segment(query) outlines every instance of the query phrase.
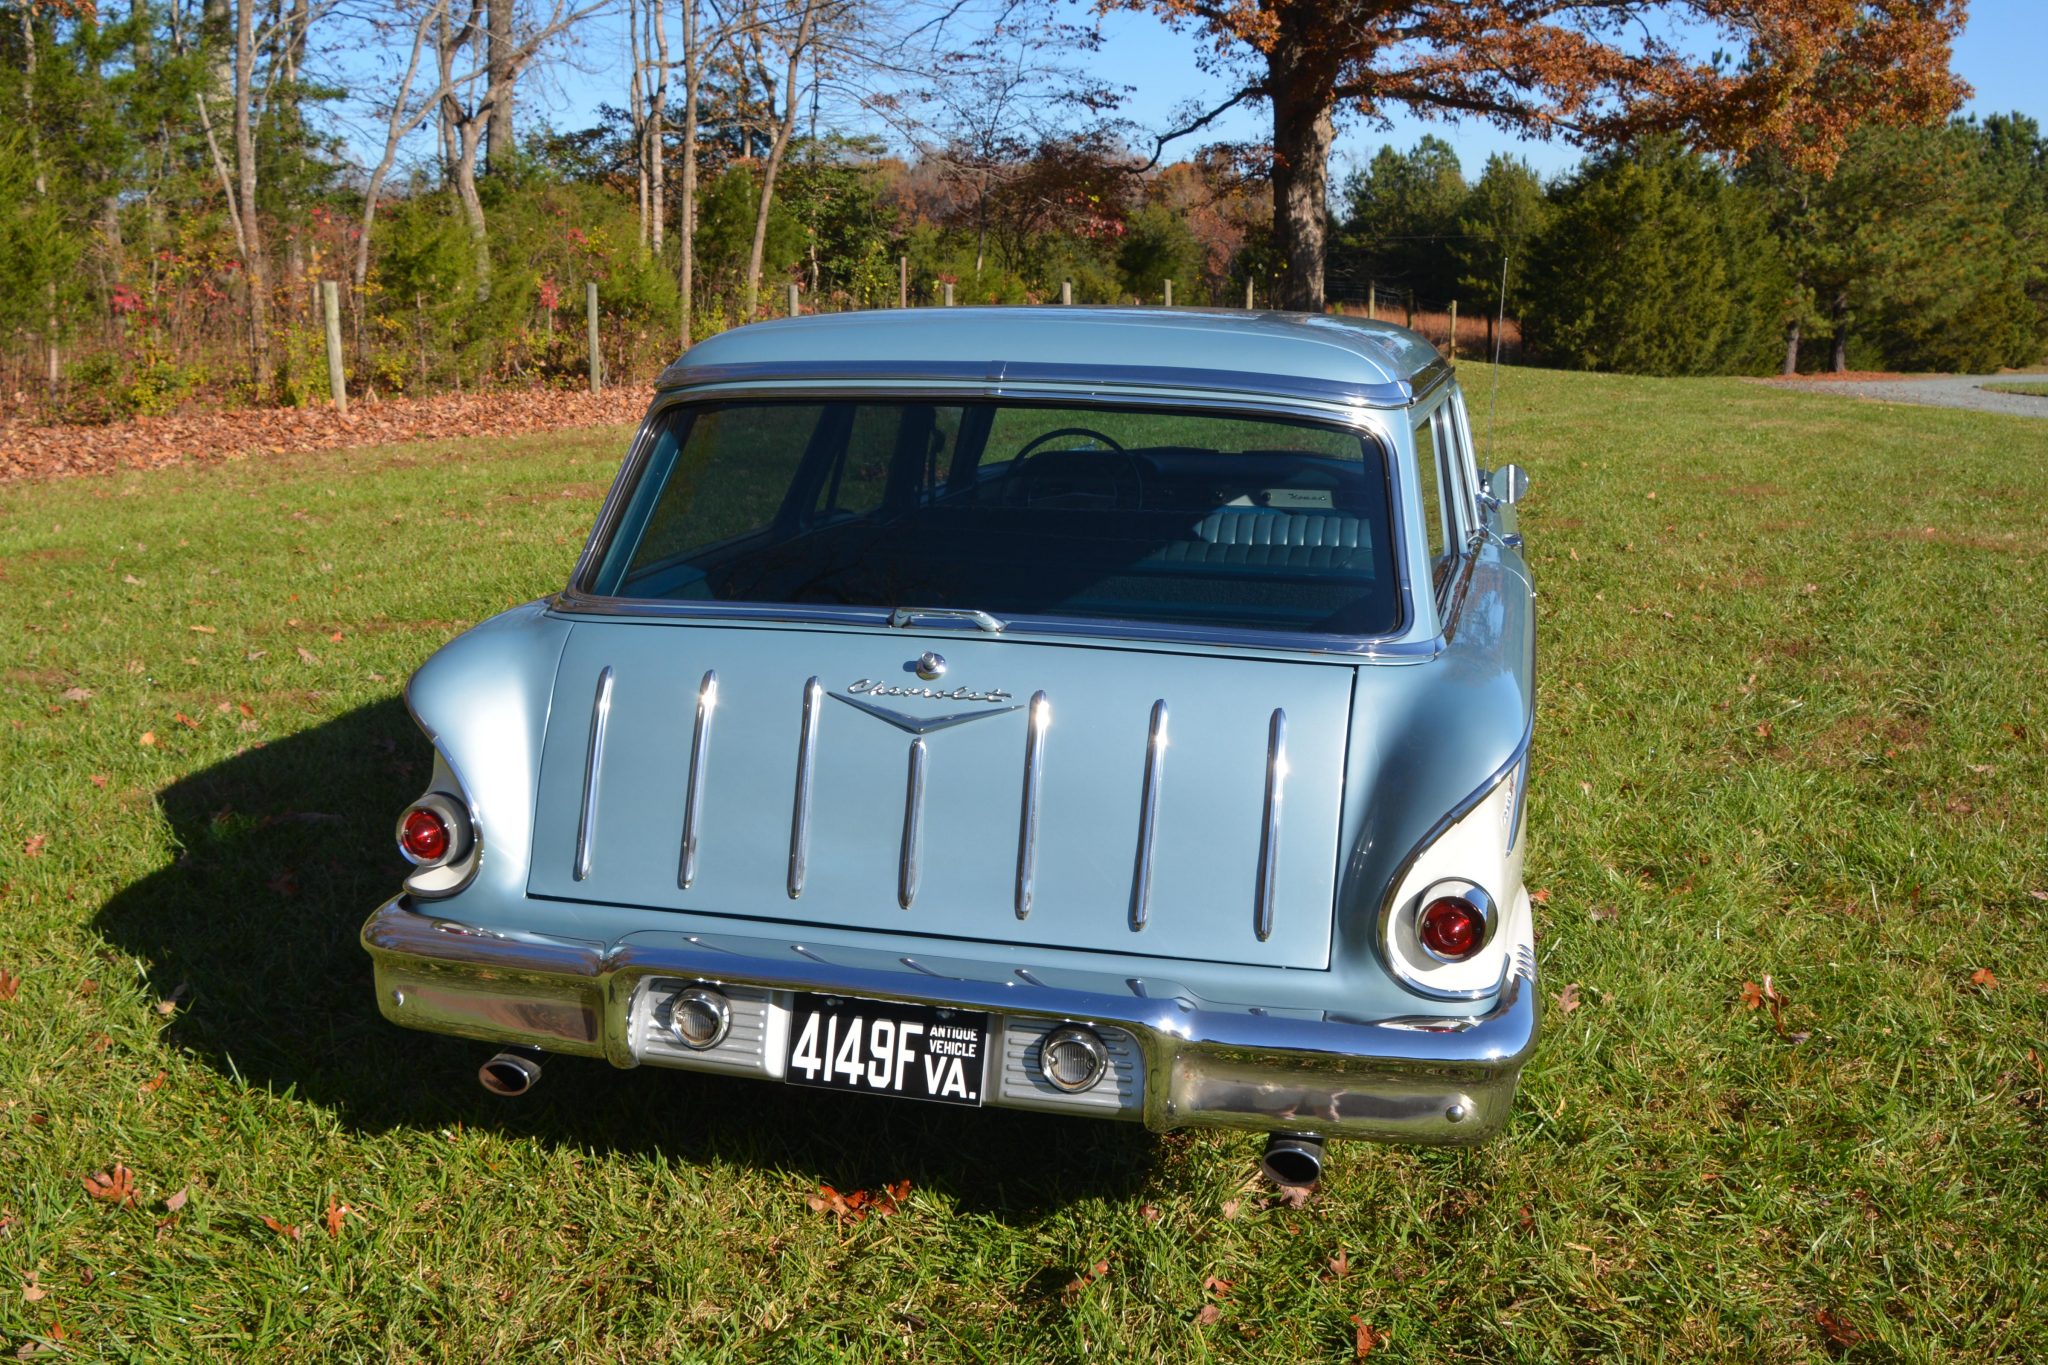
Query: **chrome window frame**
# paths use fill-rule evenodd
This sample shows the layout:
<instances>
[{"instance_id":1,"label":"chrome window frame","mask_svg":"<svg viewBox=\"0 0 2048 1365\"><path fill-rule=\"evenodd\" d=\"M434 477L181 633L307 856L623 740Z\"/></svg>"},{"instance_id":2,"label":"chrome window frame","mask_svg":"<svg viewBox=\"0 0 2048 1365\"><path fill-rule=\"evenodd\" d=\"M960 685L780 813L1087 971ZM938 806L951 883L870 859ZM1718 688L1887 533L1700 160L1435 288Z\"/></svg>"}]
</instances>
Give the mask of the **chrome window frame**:
<instances>
[{"instance_id":1,"label":"chrome window frame","mask_svg":"<svg viewBox=\"0 0 2048 1365\"><path fill-rule=\"evenodd\" d=\"M551 599L551 609L573 616L803 624L890 629L890 610L884 607L694 601L603 596L587 590L654 446L654 431L679 406L739 399L805 400L1009 401L1123 408L1137 407L1255 417L1283 417L1333 427L1376 442L1385 458L1397 620L1387 632L1366 636L1045 614L1005 615L1005 636L1098 638L1251 649L1374 660L1427 660L1444 649L1441 613L1424 616L1416 591L1406 524L1408 496L1400 468L1403 435L1387 414L1413 415L1416 400L1374 404L1359 396L1344 404L1312 401L1283 393L1240 392L1200 393L1164 386L1010 383L941 379L796 377L758 382L716 382L669 388L657 393L600 510L566 587ZM1421 395L1432 395L1452 371L1442 364L1423 370Z\"/></svg>"}]
</instances>

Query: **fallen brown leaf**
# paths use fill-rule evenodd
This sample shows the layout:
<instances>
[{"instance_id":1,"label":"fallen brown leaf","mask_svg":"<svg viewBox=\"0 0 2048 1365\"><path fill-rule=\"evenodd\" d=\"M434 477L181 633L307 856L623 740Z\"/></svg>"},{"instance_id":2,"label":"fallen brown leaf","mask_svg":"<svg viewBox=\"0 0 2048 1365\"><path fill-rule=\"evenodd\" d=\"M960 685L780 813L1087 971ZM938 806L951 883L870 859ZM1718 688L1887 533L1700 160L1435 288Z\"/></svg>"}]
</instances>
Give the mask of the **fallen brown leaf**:
<instances>
[{"instance_id":1,"label":"fallen brown leaf","mask_svg":"<svg viewBox=\"0 0 2048 1365\"><path fill-rule=\"evenodd\" d=\"M325 1213L325 1224L327 1235L332 1239L340 1235L345 1217L355 1212L351 1206L340 1204L331 1198Z\"/></svg>"},{"instance_id":2,"label":"fallen brown leaf","mask_svg":"<svg viewBox=\"0 0 2048 1365\"><path fill-rule=\"evenodd\" d=\"M318 658L309 650L302 646L295 650L302 663L313 665L318 664Z\"/></svg>"},{"instance_id":3,"label":"fallen brown leaf","mask_svg":"<svg viewBox=\"0 0 2048 1365\"><path fill-rule=\"evenodd\" d=\"M1241 1199L1234 1198L1224 1201L1221 1207L1221 1216L1226 1220L1234 1220L1238 1215L1241 1204Z\"/></svg>"},{"instance_id":4,"label":"fallen brown leaf","mask_svg":"<svg viewBox=\"0 0 2048 1365\"><path fill-rule=\"evenodd\" d=\"M2030 890L2028 894L2035 899L2043 901L2048 901L2048 891L2040 890Z\"/></svg>"},{"instance_id":5,"label":"fallen brown leaf","mask_svg":"<svg viewBox=\"0 0 2048 1365\"><path fill-rule=\"evenodd\" d=\"M1814 1320L1829 1340L1835 1345L1845 1347L1854 1345L1868 1339L1867 1334L1856 1328L1838 1314L1827 1308L1822 1308L1815 1311Z\"/></svg>"},{"instance_id":6,"label":"fallen brown leaf","mask_svg":"<svg viewBox=\"0 0 2048 1365\"><path fill-rule=\"evenodd\" d=\"M109 1171L82 1178L82 1183L90 1196L96 1200L112 1203L119 1207L134 1207L136 1202L133 1172L118 1162Z\"/></svg>"},{"instance_id":7,"label":"fallen brown leaf","mask_svg":"<svg viewBox=\"0 0 2048 1365\"><path fill-rule=\"evenodd\" d=\"M140 1084L139 1092L145 1094L154 1092L162 1088L167 1078L167 1072L159 1071L149 1080Z\"/></svg>"},{"instance_id":8,"label":"fallen brown leaf","mask_svg":"<svg viewBox=\"0 0 2048 1365\"><path fill-rule=\"evenodd\" d=\"M194 624L187 627L191 632L212 635L217 633L217 629L211 626Z\"/></svg>"},{"instance_id":9,"label":"fallen brown leaf","mask_svg":"<svg viewBox=\"0 0 2048 1365\"><path fill-rule=\"evenodd\" d=\"M1194 1322L1199 1326L1206 1326L1214 1324L1221 1316L1220 1306L1213 1302L1204 1304L1195 1316Z\"/></svg>"},{"instance_id":10,"label":"fallen brown leaf","mask_svg":"<svg viewBox=\"0 0 2048 1365\"><path fill-rule=\"evenodd\" d=\"M1341 1247L1336 1254L1329 1259L1326 1278L1342 1278L1349 1274L1350 1268L1347 1251Z\"/></svg>"},{"instance_id":11,"label":"fallen brown leaf","mask_svg":"<svg viewBox=\"0 0 2048 1365\"><path fill-rule=\"evenodd\" d=\"M1568 1015L1580 1007L1580 983L1571 982L1553 997L1556 1009L1562 1014Z\"/></svg>"},{"instance_id":12,"label":"fallen brown leaf","mask_svg":"<svg viewBox=\"0 0 2048 1365\"><path fill-rule=\"evenodd\" d=\"M109 779L108 775L104 774L91 774L88 779L94 787L103 789L107 786Z\"/></svg>"},{"instance_id":13,"label":"fallen brown leaf","mask_svg":"<svg viewBox=\"0 0 2048 1365\"><path fill-rule=\"evenodd\" d=\"M152 731L145 731L140 737L138 742L141 746L148 747L152 747L158 744L157 736Z\"/></svg>"},{"instance_id":14,"label":"fallen brown leaf","mask_svg":"<svg viewBox=\"0 0 2048 1365\"><path fill-rule=\"evenodd\" d=\"M184 725L188 728L197 730L200 723L181 711L174 714L174 718L176 722Z\"/></svg>"},{"instance_id":15,"label":"fallen brown leaf","mask_svg":"<svg viewBox=\"0 0 2048 1365\"><path fill-rule=\"evenodd\" d=\"M1147 1204L1140 1206L1139 1212L1142 1219L1149 1223L1155 1222L1161 1217L1161 1211L1155 1206Z\"/></svg>"},{"instance_id":16,"label":"fallen brown leaf","mask_svg":"<svg viewBox=\"0 0 2048 1365\"><path fill-rule=\"evenodd\" d=\"M185 1207L189 1199L189 1187L181 1187L177 1192L164 1199L164 1208L169 1213L175 1214Z\"/></svg>"},{"instance_id":17,"label":"fallen brown leaf","mask_svg":"<svg viewBox=\"0 0 2048 1365\"><path fill-rule=\"evenodd\" d=\"M25 842L23 848L24 856L30 858L40 857L48 840L46 835L38 833L29 837Z\"/></svg>"},{"instance_id":18,"label":"fallen brown leaf","mask_svg":"<svg viewBox=\"0 0 2048 1365\"><path fill-rule=\"evenodd\" d=\"M1995 989L2000 985L1999 981L1995 974L1988 968L1979 968L1971 974L1970 978L1971 983L1988 991Z\"/></svg>"},{"instance_id":19,"label":"fallen brown leaf","mask_svg":"<svg viewBox=\"0 0 2048 1365\"><path fill-rule=\"evenodd\" d=\"M1234 1283L1212 1275L1206 1278L1203 1283L1204 1290L1218 1298L1226 1298Z\"/></svg>"},{"instance_id":20,"label":"fallen brown leaf","mask_svg":"<svg viewBox=\"0 0 2048 1365\"><path fill-rule=\"evenodd\" d=\"M77 703L82 703L92 698L95 694L92 689L74 686L60 694L62 700Z\"/></svg>"},{"instance_id":21,"label":"fallen brown leaf","mask_svg":"<svg viewBox=\"0 0 2048 1365\"><path fill-rule=\"evenodd\" d=\"M47 1297L48 1291L40 1287L38 1283L38 1272L30 1271L25 1274L22 1292L24 1299L29 1302L38 1302Z\"/></svg>"},{"instance_id":22,"label":"fallen brown leaf","mask_svg":"<svg viewBox=\"0 0 2048 1365\"><path fill-rule=\"evenodd\" d=\"M1311 1185L1278 1187L1276 1194L1270 1203L1270 1207L1284 1205L1289 1208L1298 1210L1306 1206L1314 1197L1317 1187Z\"/></svg>"},{"instance_id":23,"label":"fallen brown leaf","mask_svg":"<svg viewBox=\"0 0 2048 1365\"><path fill-rule=\"evenodd\" d=\"M268 1229L292 1241L299 1241L302 1237L303 1229L295 1225L288 1225L268 1215L262 1215L261 1220Z\"/></svg>"},{"instance_id":24,"label":"fallen brown leaf","mask_svg":"<svg viewBox=\"0 0 2048 1365\"><path fill-rule=\"evenodd\" d=\"M333 643L339 643L343 641L344 637L344 632L338 630L331 633L328 637L329 641Z\"/></svg>"},{"instance_id":25,"label":"fallen brown leaf","mask_svg":"<svg viewBox=\"0 0 2048 1365\"><path fill-rule=\"evenodd\" d=\"M1366 1359L1378 1345L1386 1339L1359 1316L1353 1314L1351 1321L1355 1328L1354 1347L1356 1359Z\"/></svg>"},{"instance_id":26,"label":"fallen brown leaf","mask_svg":"<svg viewBox=\"0 0 2048 1365\"><path fill-rule=\"evenodd\" d=\"M1552 893L1546 888L1538 888L1528 893L1533 904L1546 905L1549 901Z\"/></svg>"},{"instance_id":27,"label":"fallen brown leaf","mask_svg":"<svg viewBox=\"0 0 2048 1365\"><path fill-rule=\"evenodd\" d=\"M1781 1013L1788 999L1776 988L1771 974L1766 974L1760 987L1756 982L1745 980L1741 988L1741 996L1745 1010L1753 1011L1766 1005L1769 1009L1774 1028L1781 1037L1787 1036Z\"/></svg>"},{"instance_id":28,"label":"fallen brown leaf","mask_svg":"<svg viewBox=\"0 0 2048 1365\"><path fill-rule=\"evenodd\" d=\"M0 1002L10 1002L16 998L22 980L4 968L0 968Z\"/></svg>"}]
</instances>

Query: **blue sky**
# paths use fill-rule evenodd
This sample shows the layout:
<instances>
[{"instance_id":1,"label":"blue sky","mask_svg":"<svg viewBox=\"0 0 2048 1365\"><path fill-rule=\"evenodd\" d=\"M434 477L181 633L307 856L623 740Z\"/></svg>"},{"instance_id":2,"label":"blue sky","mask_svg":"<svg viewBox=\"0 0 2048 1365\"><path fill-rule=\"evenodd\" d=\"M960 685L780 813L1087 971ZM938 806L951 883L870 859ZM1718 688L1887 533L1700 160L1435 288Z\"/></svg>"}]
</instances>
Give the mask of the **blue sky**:
<instances>
[{"instance_id":1,"label":"blue sky","mask_svg":"<svg viewBox=\"0 0 2048 1365\"><path fill-rule=\"evenodd\" d=\"M1955 48L1954 67L1976 90L1965 110L1980 115L2017 110L2048 125L2048 79L2041 68L2048 55L2048 0L1973 0L1966 28ZM1119 12L1102 19L1104 41L1089 63L1102 81L1132 88L1124 113L1144 130L1164 130L1190 102L1214 103L1223 87L1199 71L1200 40L1174 32L1150 15ZM1581 153L1564 142L1525 141L1476 120L1435 121L1400 115L1385 129L1355 121L1340 125L1332 179L1369 160L1383 142L1405 148L1429 132L1452 144L1469 176L1476 176L1490 154L1503 150L1522 156L1547 176L1575 165ZM564 129L589 125L599 102L626 103L621 73L626 65L624 32L608 28L586 36L574 70L558 70L548 89L532 91L527 108L539 104L552 122ZM1259 141L1267 134L1264 109L1237 110L1214 124L1212 139ZM1191 152L1203 139L1194 137L1177 145Z\"/></svg>"}]
</instances>

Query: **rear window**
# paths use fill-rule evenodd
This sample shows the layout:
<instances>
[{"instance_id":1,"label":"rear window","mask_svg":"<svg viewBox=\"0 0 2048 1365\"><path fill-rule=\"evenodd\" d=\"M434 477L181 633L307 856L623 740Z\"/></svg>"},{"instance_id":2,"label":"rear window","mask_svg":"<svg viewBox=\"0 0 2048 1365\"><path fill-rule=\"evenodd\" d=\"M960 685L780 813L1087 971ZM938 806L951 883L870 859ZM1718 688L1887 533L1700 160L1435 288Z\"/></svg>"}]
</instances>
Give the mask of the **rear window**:
<instances>
[{"instance_id":1,"label":"rear window","mask_svg":"<svg viewBox=\"0 0 2048 1365\"><path fill-rule=\"evenodd\" d=\"M905 608L972 608L998 615L1050 615L1345 634L1387 634L1397 625L1386 458L1378 443L1353 431L1279 418L1123 408L890 400L680 405L657 419L650 450L586 590L617 598Z\"/></svg>"}]
</instances>

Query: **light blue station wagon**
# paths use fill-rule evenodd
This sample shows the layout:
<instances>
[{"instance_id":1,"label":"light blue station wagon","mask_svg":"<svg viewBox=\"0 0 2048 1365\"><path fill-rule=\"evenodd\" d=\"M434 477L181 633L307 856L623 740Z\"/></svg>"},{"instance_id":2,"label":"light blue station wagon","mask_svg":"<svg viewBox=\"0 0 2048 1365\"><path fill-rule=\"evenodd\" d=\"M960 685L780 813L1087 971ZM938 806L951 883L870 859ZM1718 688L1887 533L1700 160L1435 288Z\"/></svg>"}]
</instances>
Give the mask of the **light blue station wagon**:
<instances>
[{"instance_id":1,"label":"light blue station wagon","mask_svg":"<svg viewBox=\"0 0 2048 1365\"><path fill-rule=\"evenodd\" d=\"M1533 720L1533 595L1514 520L1520 470L1478 470L1454 372L1416 334L1383 323L1283 314L1048 308L870 312L762 323L707 340L669 368L566 589L482 623L439 650L410 681L407 702L438 754L431 785L398 824L411 874L364 928L382 1011L393 1023L505 1045L480 1074L500 1094L531 1086L543 1051L941 1102L1269 1132L1266 1170L1285 1184L1316 1180L1325 1138L1470 1144L1500 1129L1539 1029L1531 905L1522 883L1527 752Z\"/></svg>"}]
</instances>

